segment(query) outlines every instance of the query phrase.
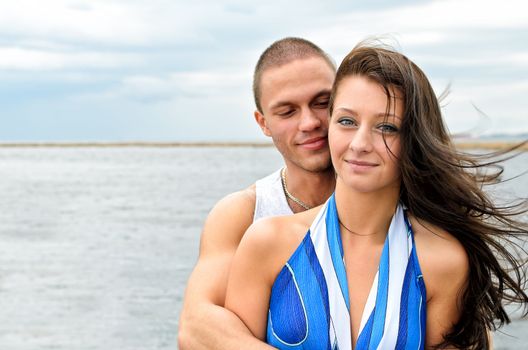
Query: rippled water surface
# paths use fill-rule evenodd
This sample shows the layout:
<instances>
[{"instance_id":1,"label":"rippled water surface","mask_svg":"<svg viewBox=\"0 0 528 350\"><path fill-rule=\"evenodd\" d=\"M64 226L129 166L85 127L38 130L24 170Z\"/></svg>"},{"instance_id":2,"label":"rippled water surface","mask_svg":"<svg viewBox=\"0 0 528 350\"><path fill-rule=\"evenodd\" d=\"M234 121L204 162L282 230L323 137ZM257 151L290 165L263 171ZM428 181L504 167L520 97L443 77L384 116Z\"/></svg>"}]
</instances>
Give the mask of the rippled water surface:
<instances>
[{"instance_id":1,"label":"rippled water surface","mask_svg":"<svg viewBox=\"0 0 528 350\"><path fill-rule=\"evenodd\" d=\"M206 215L216 201L229 192L246 187L254 181L279 167L282 161L274 148L0 148L0 292L0 346L2 350L71 349L176 349L177 325L185 283L197 257L200 230ZM496 349L521 349L528 343L527 320L517 320L502 330L510 335L495 335ZM528 195L528 175L505 184L503 190L511 194ZM527 170L528 156L524 155L508 162L507 175Z\"/></svg>"}]
</instances>

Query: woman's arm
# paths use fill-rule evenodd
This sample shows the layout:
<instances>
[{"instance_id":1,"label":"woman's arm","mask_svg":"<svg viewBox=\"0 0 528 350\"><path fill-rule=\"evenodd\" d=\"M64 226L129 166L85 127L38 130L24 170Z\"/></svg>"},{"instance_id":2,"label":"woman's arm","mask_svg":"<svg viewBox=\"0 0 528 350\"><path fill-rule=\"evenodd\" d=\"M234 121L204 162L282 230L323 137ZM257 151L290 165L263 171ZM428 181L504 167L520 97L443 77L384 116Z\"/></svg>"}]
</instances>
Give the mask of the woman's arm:
<instances>
[{"instance_id":1,"label":"woman's arm","mask_svg":"<svg viewBox=\"0 0 528 350\"><path fill-rule=\"evenodd\" d=\"M444 336L450 332L452 328L459 320L463 307L461 299L466 287L468 266L467 261L467 256L458 252L446 251L443 261L436 268L433 274L429 273L430 277L425 280L426 272L424 272L424 279L428 293L427 310L426 337L426 346L431 347L444 341Z\"/></svg>"},{"instance_id":2,"label":"woman's arm","mask_svg":"<svg viewBox=\"0 0 528 350\"><path fill-rule=\"evenodd\" d=\"M459 320L463 309L461 299L465 290L469 273L469 262L465 250L459 241L447 232L430 225L425 226L417 222L413 222L418 256L424 279L427 295L426 348L428 349L443 342L445 336Z\"/></svg>"},{"instance_id":3,"label":"woman's arm","mask_svg":"<svg viewBox=\"0 0 528 350\"><path fill-rule=\"evenodd\" d=\"M274 218L261 220L252 225L245 234L238 248L232 263L228 283L225 307L235 313L258 339L264 340L266 336L267 318L271 288L281 264L278 260L277 249L280 245L278 236L275 232Z\"/></svg>"}]
</instances>

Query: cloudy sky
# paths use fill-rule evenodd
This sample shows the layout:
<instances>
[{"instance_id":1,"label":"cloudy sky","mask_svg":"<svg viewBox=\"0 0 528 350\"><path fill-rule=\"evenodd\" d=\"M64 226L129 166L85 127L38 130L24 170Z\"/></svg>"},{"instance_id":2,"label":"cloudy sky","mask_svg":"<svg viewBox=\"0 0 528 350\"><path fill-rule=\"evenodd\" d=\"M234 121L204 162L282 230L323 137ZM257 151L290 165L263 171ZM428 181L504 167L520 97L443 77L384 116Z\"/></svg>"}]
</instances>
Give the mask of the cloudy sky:
<instances>
[{"instance_id":1,"label":"cloudy sky","mask_svg":"<svg viewBox=\"0 0 528 350\"><path fill-rule=\"evenodd\" d=\"M251 92L252 70L260 53L275 40L287 36L300 36L313 41L329 53L338 63L358 41L372 35L382 36L425 70L438 94L450 84L451 93L444 103L444 114L451 132L528 132L528 7L524 0L490 1L486 0L392 1L383 0L347 1L166 0L0 0L0 141L265 141L252 117L254 107ZM474 106L488 115L483 117Z\"/></svg>"}]
</instances>

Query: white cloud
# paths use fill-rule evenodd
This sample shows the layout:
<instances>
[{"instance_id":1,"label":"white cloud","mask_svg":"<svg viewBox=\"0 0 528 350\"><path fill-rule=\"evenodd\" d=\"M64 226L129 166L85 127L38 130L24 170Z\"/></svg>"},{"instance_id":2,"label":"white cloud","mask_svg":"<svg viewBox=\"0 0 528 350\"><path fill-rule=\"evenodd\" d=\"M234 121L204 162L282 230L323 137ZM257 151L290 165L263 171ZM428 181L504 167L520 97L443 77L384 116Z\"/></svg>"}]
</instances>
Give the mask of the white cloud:
<instances>
[{"instance_id":1,"label":"white cloud","mask_svg":"<svg viewBox=\"0 0 528 350\"><path fill-rule=\"evenodd\" d=\"M477 129L485 133L490 133L504 130L520 132L527 130L526 115L528 108L526 97L528 93L528 80L522 80L518 82L490 83L483 84L475 81L458 83L453 84L450 94L442 104L444 115L453 132L464 132ZM437 82L433 82L434 86L439 87L446 86ZM476 107L485 114L485 118L474 108Z\"/></svg>"},{"instance_id":2,"label":"white cloud","mask_svg":"<svg viewBox=\"0 0 528 350\"><path fill-rule=\"evenodd\" d=\"M528 11L523 10L526 3L522 0L508 0L499 2L488 0L442 0L444 1L421 2L411 5L382 9L371 8L360 11L346 11L327 16L325 26L306 29L306 36L321 44L340 57L345 55L358 41L371 36L392 36L402 45L404 50L412 49L421 47L425 44L430 45L446 44L459 40L468 40L470 46L472 38L479 33L466 34L470 31L501 29L506 30L528 30ZM524 46L519 42L520 47Z\"/></svg>"},{"instance_id":3,"label":"white cloud","mask_svg":"<svg viewBox=\"0 0 528 350\"><path fill-rule=\"evenodd\" d=\"M0 69L9 70L32 70L36 71L70 69L75 68L79 69L100 68L121 68L124 66L136 65L143 61L141 56L133 54L105 53L103 52L54 52L13 47L0 47Z\"/></svg>"},{"instance_id":4,"label":"white cloud","mask_svg":"<svg viewBox=\"0 0 528 350\"><path fill-rule=\"evenodd\" d=\"M398 16L397 19L402 26L415 29L420 28L467 29L482 27L487 28L528 28L528 13L525 9L525 1L521 0L507 0L499 2L492 0L450 0L446 1L437 1L431 2L422 6L404 8L400 10L395 10L393 14Z\"/></svg>"},{"instance_id":5,"label":"white cloud","mask_svg":"<svg viewBox=\"0 0 528 350\"><path fill-rule=\"evenodd\" d=\"M167 115L176 114L186 117L188 128L181 134L191 138L197 126L189 121L198 114L200 122L212 124L219 115L233 121L228 128L233 134L244 133L243 123L238 127L236 118L252 112L251 83L253 66L262 50L274 40L287 36L303 36L322 46L339 62L344 55L360 40L371 35L390 34L401 45L401 50L420 65L435 82L454 81L448 118L455 129L463 126L474 112L471 102L482 103L483 110L504 120L504 127L515 121L528 109L525 102L528 89L521 80L528 67L528 11L524 11L524 1L514 0L501 2L468 0L418 1L390 7L352 2L279 1L205 0L190 2L167 0L20 0L0 3L0 67L3 81L20 83L11 85L10 90L17 89L12 95L23 95L33 79L37 79L44 92L48 81L55 85L50 89L64 94L57 98L58 103L80 103L87 108L96 104L101 111L106 106L117 113L120 106L128 106L131 111L140 102L142 112L154 114L162 111ZM492 73L500 85L492 85L487 75ZM16 110L17 99L10 99L11 109ZM56 87L63 82L72 83L63 89ZM82 81L93 85L82 89ZM81 86L78 91L68 86Z\"/></svg>"},{"instance_id":6,"label":"white cloud","mask_svg":"<svg viewBox=\"0 0 528 350\"><path fill-rule=\"evenodd\" d=\"M237 89L242 85L251 83L251 76L247 74L252 72L224 71L196 71L192 72L184 72L171 74L170 79L183 87L194 90L205 90L218 92L225 91L227 92L234 88Z\"/></svg>"},{"instance_id":7,"label":"white cloud","mask_svg":"<svg viewBox=\"0 0 528 350\"><path fill-rule=\"evenodd\" d=\"M483 55L471 55L471 57L465 57L458 55L457 56L447 53L441 55L419 54L413 56L413 60L421 62L446 66L467 66L475 68L476 67L488 67L492 66L499 67L503 65L506 67L523 67L528 68L528 53L521 52L515 53L504 52L500 55L487 56Z\"/></svg>"},{"instance_id":8,"label":"white cloud","mask_svg":"<svg viewBox=\"0 0 528 350\"><path fill-rule=\"evenodd\" d=\"M232 99L236 102L240 97L251 93L251 76L249 72L242 74L237 71L194 71L190 72L178 72L166 74L162 76L148 75L133 75L125 76L117 86L113 86L104 91L79 94L76 99L89 99L93 101L127 99L149 103L175 101L202 99L209 102L213 100Z\"/></svg>"},{"instance_id":9,"label":"white cloud","mask_svg":"<svg viewBox=\"0 0 528 350\"><path fill-rule=\"evenodd\" d=\"M219 29L225 25L229 25L247 17L244 13L237 12L215 1L188 2L165 0L134 1L100 0L83 1L65 0L49 0L44 3L40 0L19 0L0 3L0 32L14 38L44 38L50 41L68 42L77 44L88 43L93 45L138 46L146 47L164 44L192 44L198 42L213 42L211 29L218 25Z\"/></svg>"},{"instance_id":10,"label":"white cloud","mask_svg":"<svg viewBox=\"0 0 528 350\"><path fill-rule=\"evenodd\" d=\"M79 11L79 7L69 6L73 2L56 0L48 1L20 0L3 3L0 15L0 27L4 33L16 36L31 36L53 38L66 38L75 39L89 37L94 39L103 40L110 36L123 39L138 36L143 38L143 31L140 27L140 22L130 21L120 23L116 20L123 18L134 18L133 10L129 7L118 7L100 2L96 2L85 9Z\"/></svg>"},{"instance_id":11,"label":"white cloud","mask_svg":"<svg viewBox=\"0 0 528 350\"><path fill-rule=\"evenodd\" d=\"M179 72L170 74L165 77L141 76L135 76L124 79L121 90L125 95L138 97L143 96L160 96L169 93L175 98L183 96L190 98L223 98L238 94L243 91L250 89L250 81L247 74L241 74L238 72L214 71L195 71L193 72Z\"/></svg>"}]
</instances>

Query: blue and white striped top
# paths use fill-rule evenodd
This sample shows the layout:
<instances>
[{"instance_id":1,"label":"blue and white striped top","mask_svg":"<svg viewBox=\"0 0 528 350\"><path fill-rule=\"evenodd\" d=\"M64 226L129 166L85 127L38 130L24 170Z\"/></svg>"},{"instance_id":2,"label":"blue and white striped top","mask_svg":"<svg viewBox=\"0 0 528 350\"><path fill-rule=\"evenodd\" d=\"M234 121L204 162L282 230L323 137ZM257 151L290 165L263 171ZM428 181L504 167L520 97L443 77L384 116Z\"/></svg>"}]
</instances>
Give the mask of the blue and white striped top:
<instances>
[{"instance_id":1,"label":"blue and white striped top","mask_svg":"<svg viewBox=\"0 0 528 350\"><path fill-rule=\"evenodd\" d=\"M302 242L278 275L272 287L268 317L267 342L278 349L333 349L347 350L352 348L349 295L340 232L334 195L332 195L319 213ZM415 248L413 233L403 207L399 205L393 217L380 259L380 264L367 300L362 316L356 350L379 349L423 349L425 340L426 302L426 292Z\"/></svg>"}]
</instances>

